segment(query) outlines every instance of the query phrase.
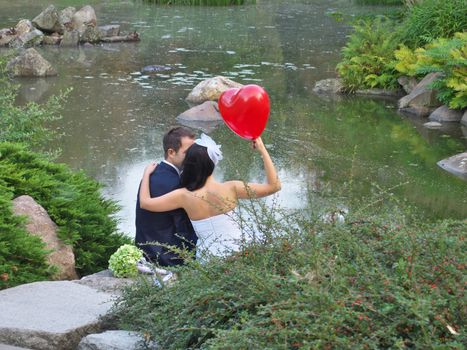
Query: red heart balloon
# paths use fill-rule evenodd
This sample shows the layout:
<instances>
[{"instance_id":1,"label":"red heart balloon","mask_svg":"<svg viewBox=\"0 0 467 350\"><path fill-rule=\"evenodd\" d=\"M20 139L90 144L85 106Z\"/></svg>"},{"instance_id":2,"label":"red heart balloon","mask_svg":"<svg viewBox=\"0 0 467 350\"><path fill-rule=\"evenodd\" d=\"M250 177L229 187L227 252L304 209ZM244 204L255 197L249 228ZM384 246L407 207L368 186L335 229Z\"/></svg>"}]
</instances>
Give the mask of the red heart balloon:
<instances>
[{"instance_id":1,"label":"red heart balloon","mask_svg":"<svg viewBox=\"0 0 467 350\"><path fill-rule=\"evenodd\" d=\"M231 130L241 137L249 140L253 140L260 136L266 125L269 116L270 108L270 103L268 95L264 89L257 85L246 85L241 88L234 88L224 91L220 96L218 102L220 112L225 122Z\"/></svg>"}]
</instances>

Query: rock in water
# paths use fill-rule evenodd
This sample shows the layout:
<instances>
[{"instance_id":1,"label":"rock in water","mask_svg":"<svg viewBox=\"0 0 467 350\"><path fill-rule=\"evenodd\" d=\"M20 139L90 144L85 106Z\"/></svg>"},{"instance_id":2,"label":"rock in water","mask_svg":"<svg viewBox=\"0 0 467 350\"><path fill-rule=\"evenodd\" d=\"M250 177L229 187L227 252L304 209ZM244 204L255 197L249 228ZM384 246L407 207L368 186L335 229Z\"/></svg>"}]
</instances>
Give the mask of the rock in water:
<instances>
[{"instance_id":1,"label":"rock in water","mask_svg":"<svg viewBox=\"0 0 467 350\"><path fill-rule=\"evenodd\" d=\"M49 5L47 8L32 20L33 25L37 28L43 31L49 32L53 32L56 26L59 21L59 15L57 10L54 5Z\"/></svg>"},{"instance_id":2,"label":"rock in water","mask_svg":"<svg viewBox=\"0 0 467 350\"><path fill-rule=\"evenodd\" d=\"M464 152L440 161L437 163L440 167L449 172L457 176L467 180L467 152Z\"/></svg>"},{"instance_id":3,"label":"rock in water","mask_svg":"<svg viewBox=\"0 0 467 350\"><path fill-rule=\"evenodd\" d=\"M171 70L171 67L167 66L159 65L150 65L143 67L141 70L142 73L156 73L158 72Z\"/></svg>"},{"instance_id":4,"label":"rock in water","mask_svg":"<svg viewBox=\"0 0 467 350\"><path fill-rule=\"evenodd\" d=\"M39 77L52 76L57 75L56 71L47 60L46 60L33 48L29 48L20 55L10 61L7 65L7 70L11 72L15 76L32 77L34 76Z\"/></svg>"},{"instance_id":5,"label":"rock in water","mask_svg":"<svg viewBox=\"0 0 467 350\"><path fill-rule=\"evenodd\" d=\"M69 29L74 29L78 30L80 34L84 32L88 26L97 26L97 18L94 10L92 6L87 5L82 8L73 14L71 22L71 28Z\"/></svg>"},{"instance_id":6,"label":"rock in water","mask_svg":"<svg viewBox=\"0 0 467 350\"><path fill-rule=\"evenodd\" d=\"M189 103L199 104L209 100L213 101L217 101L222 93L226 90L232 88L241 88L243 85L227 78L222 76L217 76L212 78L205 80L199 83L189 94L186 99Z\"/></svg>"},{"instance_id":7,"label":"rock in water","mask_svg":"<svg viewBox=\"0 0 467 350\"><path fill-rule=\"evenodd\" d=\"M188 110L180 114L176 119L187 121L221 121L222 117L220 114L217 102L213 101L207 101L199 105L195 106Z\"/></svg>"}]
</instances>

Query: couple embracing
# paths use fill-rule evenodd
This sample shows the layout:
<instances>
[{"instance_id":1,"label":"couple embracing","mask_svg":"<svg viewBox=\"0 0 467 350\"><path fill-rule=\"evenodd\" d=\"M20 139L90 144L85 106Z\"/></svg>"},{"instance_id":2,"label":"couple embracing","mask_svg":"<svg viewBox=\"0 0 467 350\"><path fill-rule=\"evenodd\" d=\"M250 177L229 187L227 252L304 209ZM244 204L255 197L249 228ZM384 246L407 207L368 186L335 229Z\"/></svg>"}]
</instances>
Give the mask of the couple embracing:
<instances>
[{"instance_id":1,"label":"couple embracing","mask_svg":"<svg viewBox=\"0 0 467 350\"><path fill-rule=\"evenodd\" d=\"M151 163L146 168L139 188L136 209L136 233L135 242L145 253L147 258L163 267L183 264L183 259L167 246L174 246L180 249L207 251L214 255L223 255L229 252L239 250L242 237L242 233L238 225L232 218L232 211L236 208L239 199L258 198L270 195L280 190L281 186L273 163L260 137L252 141L253 148L259 152L263 160L266 177L266 183L246 183L242 181L217 182L212 175L216 165L223 157L219 146L209 136L202 134L198 140L190 129L183 127L177 127L168 131L163 137L164 159L160 164Z\"/></svg>"}]
</instances>

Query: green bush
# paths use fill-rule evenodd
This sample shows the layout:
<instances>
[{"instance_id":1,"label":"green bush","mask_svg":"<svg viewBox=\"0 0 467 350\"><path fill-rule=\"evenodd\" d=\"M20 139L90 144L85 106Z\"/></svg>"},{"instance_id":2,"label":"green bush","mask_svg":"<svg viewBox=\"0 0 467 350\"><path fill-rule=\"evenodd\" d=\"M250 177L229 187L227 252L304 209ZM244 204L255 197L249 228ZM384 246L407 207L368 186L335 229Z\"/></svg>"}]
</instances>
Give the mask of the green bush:
<instances>
[{"instance_id":1,"label":"green bush","mask_svg":"<svg viewBox=\"0 0 467 350\"><path fill-rule=\"evenodd\" d=\"M378 17L372 20L360 20L354 26L354 31L346 45L342 50L342 54L343 58L336 68L339 75L343 82L345 89L349 92L354 92L355 90L369 88L379 88L392 89L397 87L397 76L394 67L394 61L393 54L398 44L398 38L394 29L394 22L382 17Z\"/></svg>"},{"instance_id":2,"label":"green bush","mask_svg":"<svg viewBox=\"0 0 467 350\"><path fill-rule=\"evenodd\" d=\"M122 327L143 332L148 340L156 340L163 349L401 349L462 349L466 341L464 322L467 316L464 301L465 253L465 235L467 231L467 222L448 220L432 224L417 224L402 218L364 215L356 217L347 216L345 224L326 224L296 216L270 221L265 227L268 232L262 241L246 245L242 251L224 259L214 258L205 264L193 263L178 269L179 279L171 285L158 288L145 280L128 289L116 305L114 311Z\"/></svg>"},{"instance_id":3,"label":"green bush","mask_svg":"<svg viewBox=\"0 0 467 350\"><path fill-rule=\"evenodd\" d=\"M441 38L436 40L422 48L412 50L404 46L394 52L397 60L395 67L400 73L412 76L423 77L428 73L437 72L441 72L442 76L433 83L432 87L438 90L438 99L445 104L454 109L461 109L467 107L467 33L456 33L452 39L447 39Z\"/></svg>"},{"instance_id":4,"label":"green bush","mask_svg":"<svg viewBox=\"0 0 467 350\"><path fill-rule=\"evenodd\" d=\"M457 32L461 32L467 30L467 2L464 0L424 0L406 9L409 11L403 24L401 30L402 43L412 48L421 47L430 42L438 38L450 38Z\"/></svg>"},{"instance_id":5,"label":"green bush","mask_svg":"<svg viewBox=\"0 0 467 350\"><path fill-rule=\"evenodd\" d=\"M23 195L29 195L45 208L51 218L59 227L59 237L68 243L72 244L75 255L77 271L81 276L107 268L110 255L124 243L128 243L130 239L117 231L117 224L114 216L118 208L114 202L103 198L100 192L100 185L82 172L73 173L65 164L56 164L28 150L25 146L9 143L0 143L0 184L2 184L0 195L2 201L8 203L12 197ZM0 224L6 226L5 230L13 225L17 230L22 231L17 219L13 219L9 209L2 209ZM8 252L4 258L8 265L9 257L13 256L19 252L10 251L9 245L19 246L15 239L2 248ZM29 254L28 247L24 246L24 257ZM15 264L21 272L26 267ZM3 266L4 271L0 270L0 274L12 267ZM28 264L27 260L22 260L24 266ZM20 281L27 281L24 275ZM23 238L18 235L18 241ZM42 254L36 253L37 258Z\"/></svg>"}]
</instances>

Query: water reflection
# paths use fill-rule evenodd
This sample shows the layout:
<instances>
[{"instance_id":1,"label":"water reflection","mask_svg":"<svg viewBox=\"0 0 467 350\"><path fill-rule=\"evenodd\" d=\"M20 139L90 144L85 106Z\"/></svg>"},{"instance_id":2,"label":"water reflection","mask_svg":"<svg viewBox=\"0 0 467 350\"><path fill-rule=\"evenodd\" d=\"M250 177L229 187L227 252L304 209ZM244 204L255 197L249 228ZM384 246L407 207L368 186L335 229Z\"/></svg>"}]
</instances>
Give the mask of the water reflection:
<instances>
[{"instance_id":1,"label":"water reflection","mask_svg":"<svg viewBox=\"0 0 467 350\"><path fill-rule=\"evenodd\" d=\"M76 169L82 169L105 185L105 194L117 200L122 205L120 229L133 236L134 209L136 192L145 163L162 158L162 134L177 123L175 117L190 107L184 99L195 85L206 78L221 74L241 83L256 83L265 87L272 101L271 117L263 136L283 180L283 188L278 199L285 207L298 208L307 203L307 191L330 194L353 180L349 195L358 198L371 194L378 188L386 189L396 187L392 192L419 207L426 217L464 217L467 210L467 184L436 167L437 160L465 150L467 144L461 128L430 130L423 127L420 121L397 114L394 101L353 97L347 98L333 98L314 95L312 88L317 80L335 76L334 68L339 58L339 50L344 45L349 28L346 24L337 22L326 14L337 10L349 14L363 13L371 8L353 6L351 2L340 0L288 1L271 0L254 6L209 8L195 7L157 6L140 1L116 2L115 1L73 1L74 6L88 3L95 6L99 24L121 24L123 32L138 29L143 39L138 43L117 43L76 48L43 47L39 51L58 69L59 77L45 80L18 80L22 87L18 102L43 101L49 96L70 87L74 89L64 107L63 118L57 127L66 135L54 145L64 150L60 159ZM199 130L209 131L215 140L221 143L225 158L216 171L218 179L262 180L262 163L258 156L250 150L247 142L237 137L225 126L191 125ZM30 1L0 2L0 27L12 26L21 18L32 18L49 4L46 0ZM142 72L142 68L152 65L171 68L163 71ZM59 0L54 3L60 8L70 5L68 0Z\"/></svg>"}]
</instances>

